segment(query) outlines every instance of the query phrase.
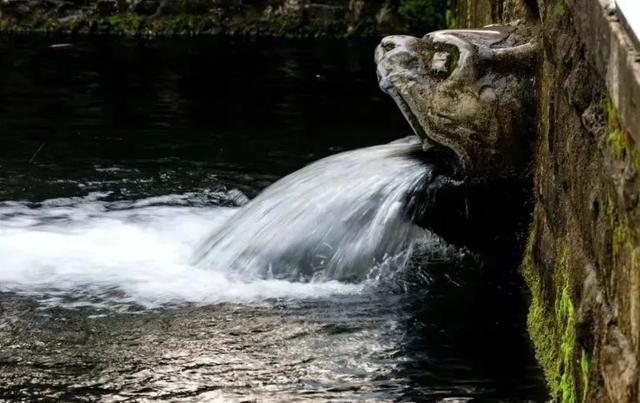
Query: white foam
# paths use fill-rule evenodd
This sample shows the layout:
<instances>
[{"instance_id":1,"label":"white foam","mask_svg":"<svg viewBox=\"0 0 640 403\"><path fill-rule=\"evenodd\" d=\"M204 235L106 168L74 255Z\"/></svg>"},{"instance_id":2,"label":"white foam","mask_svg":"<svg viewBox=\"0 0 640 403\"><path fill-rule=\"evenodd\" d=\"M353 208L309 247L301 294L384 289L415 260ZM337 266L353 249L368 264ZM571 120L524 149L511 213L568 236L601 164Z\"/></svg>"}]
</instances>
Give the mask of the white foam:
<instances>
[{"instance_id":1,"label":"white foam","mask_svg":"<svg viewBox=\"0 0 640 403\"><path fill-rule=\"evenodd\" d=\"M160 202L168 204L183 203L185 195L176 195L133 202L108 203L99 199L105 195L93 194L86 197L49 200L34 207L26 203L0 203L0 291L33 295L50 304L73 306L92 305L118 307L134 304L152 308L171 303L189 303L208 304L224 302L250 302L273 298L304 298L343 293L357 292L363 287L330 281L321 283L291 283L286 281L264 280L245 281L224 271L213 271L191 266L193 248L237 211L233 208L156 205Z\"/></svg>"},{"instance_id":2,"label":"white foam","mask_svg":"<svg viewBox=\"0 0 640 403\"><path fill-rule=\"evenodd\" d=\"M431 166L415 157L421 146L417 137L388 144L350 151L325 158L279 180L250 202L239 190L166 195L131 201L108 201L109 194L93 193L83 197L52 199L40 203L0 202L0 291L35 295L48 304L72 306L93 305L126 308L133 304L151 308L173 303L250 302L273 298L304 298L358 292L367 284L404 266L413 244L428 235L413 223L411 213L416 194L431 176ZM245 205L241 208L219 207L227 205ZM337 281L361 282L357 285Z\"/></svg>"}]
</instances>

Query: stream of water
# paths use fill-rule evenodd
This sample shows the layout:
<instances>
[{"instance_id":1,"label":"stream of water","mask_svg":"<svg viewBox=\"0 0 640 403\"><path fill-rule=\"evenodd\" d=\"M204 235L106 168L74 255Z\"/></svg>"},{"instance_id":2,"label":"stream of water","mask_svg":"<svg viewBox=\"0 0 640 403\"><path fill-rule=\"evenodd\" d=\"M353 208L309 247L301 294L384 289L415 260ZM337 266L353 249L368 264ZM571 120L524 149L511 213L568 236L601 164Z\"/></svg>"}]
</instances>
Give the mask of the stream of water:
<instances>
[{"instance_id":1,"label":"stream of water","mask_svg":"<svg viewBox=\"0 0 640 403\"><path fill-rule=\"evenodd\" d=\"M411 138L389 143L411 132L391 101L378 93L371 53L374 43L358 42L207 39L144 42L94 39L51 48L56 41L45 38L0 38L0 260L0 400L19 401L440 401L545 401L545 391L526 336L520 283L512 268L497 267L443 243L411 222L412 195L433 175L433 166L419 158Z\"/></svg>"}]
</instances>

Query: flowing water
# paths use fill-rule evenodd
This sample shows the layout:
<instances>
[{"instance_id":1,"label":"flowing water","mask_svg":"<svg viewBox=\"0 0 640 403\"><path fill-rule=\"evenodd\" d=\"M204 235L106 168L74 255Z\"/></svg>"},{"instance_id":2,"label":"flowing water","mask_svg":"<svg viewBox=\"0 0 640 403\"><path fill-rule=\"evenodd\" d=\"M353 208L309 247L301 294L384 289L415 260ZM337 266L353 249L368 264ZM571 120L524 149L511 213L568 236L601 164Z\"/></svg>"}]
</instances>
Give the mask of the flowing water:
<instances>
[{"instance_id":1,"label":"flowing water","mask_svg":"<svg viewBox=\"0 0 640 403\"><path fill-rule=\"evenodd\" d=\"M53 47L53 39L1 38L0 43L0 357L0 400L63 401L544 401L545 392L525 334L520 284L511 267L500 267L450 247L411 223L416 192L435 174L435 167L422 159L412 139L390 142L410 132L392 103L378 93L371 58L372 43L210 39L143 42L98 39Z\"/></svg>"},{"instance_id":2,"label":"flowing water","mask_svg":"<svg viewBox=\"0 0 640 403\"><path fill-rule=\"evenodd\" d=\"M417 138L412 136L406 141L341 153L312 164L290 175L268 188L231 218L222 230L216 231L202 248L198 265L213 269L231 270L243 278L279 278L295 281L364 281L372 269L393 259L405 261L413 242L427 234L412 222L411 208L423 183L430 181L432 167L419 158L421 146Z\"/></svg>"}]
</instances>

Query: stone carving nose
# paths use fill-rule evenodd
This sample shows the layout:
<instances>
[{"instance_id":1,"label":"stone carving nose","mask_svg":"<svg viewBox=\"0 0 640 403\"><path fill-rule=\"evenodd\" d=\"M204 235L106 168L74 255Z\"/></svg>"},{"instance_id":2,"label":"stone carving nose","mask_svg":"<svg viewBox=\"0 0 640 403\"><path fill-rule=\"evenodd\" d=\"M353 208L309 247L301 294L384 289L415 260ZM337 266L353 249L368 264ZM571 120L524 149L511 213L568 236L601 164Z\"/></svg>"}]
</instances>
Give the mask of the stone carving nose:
<instances>
[{"instance_id":1,"label":"stone carving nose","mask_svg":"<svg viewBox=\"0 0 640 403\"><path fill-rule=\"evenodd\" d=\"M395 37L384 37L381 43L382 48L387 52L393 50L396 46L396 44L393 38Z\"/></svg>"},{"instance_id":2,"label":"stone carving nose","mask_svg":"<svg viewBox=\"0 0 640 403\"><path fill-rule=\"evenodd\" d=\"M417 39L410 36L396 35L388 36L382 39L381 44L382 49L386 52L389 52L395 49L400 49L407 50L411 42L415 41Z\"/></svg>"}]
</instances>

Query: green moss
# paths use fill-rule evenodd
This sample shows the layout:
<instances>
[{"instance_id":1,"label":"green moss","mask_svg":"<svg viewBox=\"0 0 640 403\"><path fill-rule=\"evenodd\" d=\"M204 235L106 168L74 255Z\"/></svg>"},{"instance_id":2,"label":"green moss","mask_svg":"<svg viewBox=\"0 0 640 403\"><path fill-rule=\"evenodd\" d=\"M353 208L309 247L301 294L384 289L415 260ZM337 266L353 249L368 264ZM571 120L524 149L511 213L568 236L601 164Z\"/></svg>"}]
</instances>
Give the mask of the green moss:
<instances>
[{"instance_id":1,"label":"green moss","mask_svg":"<svg viewBox=\"0 0 640 403\"><path fill-rule=\"evenodd\" d=\"M580 365L582 377L583 392L582 399L582 403L587 401L588 394L589 388L588 390L589 380L590 376L592 367L592 357L590 353L584 350L582 350Z\"/></svg>"},{"instance_id":2,"label":"green moss","mask_svg":"<svg viewBox=\"0 0 640 403\"><path fill-rule=\"evenodd\" d=\"M638 255L636 251L638 248L640 237L640 228L632 225L626 220L620 220L615 222L613 226L611 246L612 250L611 265L613 267L617 267L629 262L629 259Z\"/></svg>"},{"instance_id":3,"label":"green moss","mask_svg":"<svg viewBox=\"0 0 640 403\"><path fill-rule=\"evenodd\" d=\"M613 230L612 241L612 262L614 267L620 256L622 251L631 244L629 237L627 229L623 226L615 226Z\"/></svg>"},{"instance_id":4,"label":"green moss","mask_svg":"<svg viewBox=\"0 0 640 403\"><path fill-rule=\"evenodd\" d=\"M530 335L535 347L537 358L544 372L553 401L568 403L577 403L578 389L576 379L575 357L577 352L576 341L576 314L571 295L571 286L569 274L569 251L565 250L562 254L559 262L553 273L553 284L544 284L533 258L537 223L534 222L522 267L522 272L531 292L531 302L528 317L528 326ZM550 293L546 292L544 287L552 287L554 292ZM544 298L549 295L553 295L553 302Z\"/></svg>"},{"instance_id":5,"label":"green moss","mask_svg":"<svg viewBox=\"0 0 640 403\"><path fill-rule=\"evenodd\" d=\"M615 216L616 208L614 200L611 194L607 194L607 215L609 219L609 223L612 227L613 225L615 220Z\"/></svg>"},{"instance_id":6,"label":"green moss","mask_svg":"<svg viewBox=\"0 0 640 403\"><path fill-rule=\"evenodd\" d=\"M135 33L139 32L143 25L145 18L138 15L132 14L118 14L106 18L105 22L107 22L112 29L121 31L125 33Z\"/></svg>"},{"instance_id":7,"label":"green moss","mask_svg":"<svg viewBox=\"0 0 640 403\"><path fill-rule=\"evenodd\" d=\"M624 137L624 132L617 129L612 129L609 134L609 142L613 149L615 153L617 158L622 159L626 148Z\"/></svg>"},{"instance_id":8,"label":"green moss","mask_svg":"<svg viewBox=\"0 0 640 403\"><path fill-rule=\"evenodd\" d=\"M552 5L551 10L551 16L557 18L563 17L563 16L567 14L568 11L566 5L565 5L563 0L559 0L561 1L557 1Z\"/></svg>"},{"instance_id":9,"label":"green moss","mask_svg":"<svg viewBox=\"0 0 640 403\"><path fill-rule=\"evenodd\" d=\"M574 374L573 358L576 347L576 332L575 327L576 323L575 316L575 309L569 293L568 284L564 284L562 290L560 301L556 304L555 319L556 329L560 337L560 351L559 360L555 362L555 366L553 369L560 377L560 384L561 402L576 403L576 384ZM565 266L564 270L568 269Z\"/></svg>"},{"instance_id":10,"label":"green moss","mask_svg":"<svg viewBox=\"0 0 640 403\"><path fill-rule=\"evenodd\" d=\"M629 158L637 172L640 172L640 153L636 150L636 146L635 142L629 133L624 127L620 118L620 116L611 99L607 98L605 101L605 107L607 115L608 129L609 133L608 142L612 149L617 159L623 160L621 159Z\"/></svg>"}]
</instances>

